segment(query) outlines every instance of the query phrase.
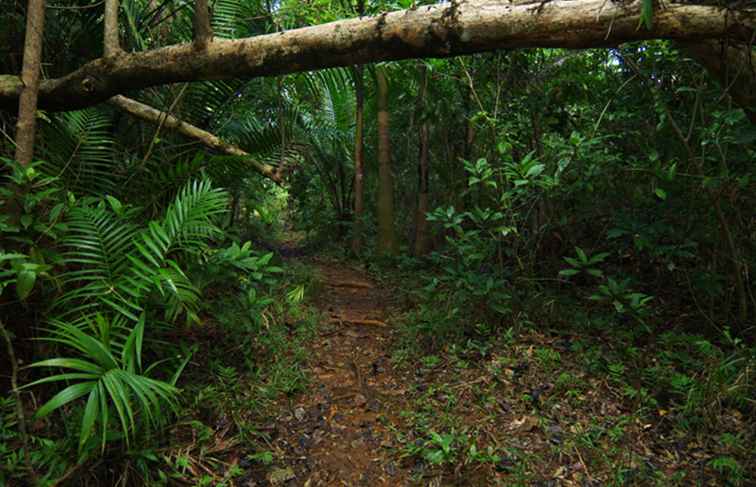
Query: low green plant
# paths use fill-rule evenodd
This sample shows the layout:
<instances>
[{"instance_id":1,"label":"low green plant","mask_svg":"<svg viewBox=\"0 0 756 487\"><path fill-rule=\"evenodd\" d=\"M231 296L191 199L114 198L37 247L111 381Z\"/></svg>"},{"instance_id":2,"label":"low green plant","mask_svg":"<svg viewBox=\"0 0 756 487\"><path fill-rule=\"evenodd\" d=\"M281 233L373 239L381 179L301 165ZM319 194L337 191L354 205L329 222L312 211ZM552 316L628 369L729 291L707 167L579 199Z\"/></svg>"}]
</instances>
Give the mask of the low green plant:
<instances>
[{"instance_id":1,"label":"low green plant","mask_svg":"<svg viewBox=\"0 0 756 487\"><path fill-rule=\"evenodd\" d=\"M737 486L743 485L745 478L745 470L741 464L734 458L730 456L724 455L723 456L719 456L709 461L709 465L716 471L717 471L724 481L730 485Z\"/></svg>"},{"instance_id":2,"label":"low green plant","mask_svg":"<svg viewBox=\"0 0 756 487\"><path fill-rule=\"evenodd\" d=\"M56 357L33 363L29 367L63 368L71 372L47 376L28 384L27 388L49 383L62 382L70 384L50 399L36 411L35 418L40 419L82 397L87 397L81 423L78 443L80 455L84 455L93 446L88 442L99 428L101 450L104 451L106 443L112 436L113 423L119 424L121 436L128 444L131 438L139 432L160 427L168 419L170 411L175 409L178 391L175 385L178 378L189 359L185 357L168 382L148 377L156 365L144 366L142 359L142 350L144 341L145 317L141 316L136 326L130 329L126 320L110 320L99 314L94 319L86 320L87 331L68 323L56 321L44 340L58 344L77 352L74 357Z\"/></svg>"},{"instance_id":3,"label":"low green plant","mask_svg":"<svg viewBox=\"0 0 756 487\"><path fill-rule=\"evenodd\" d=\"M583 274L599 278L603 277L603 271L597 265L603 263L610 254L609 252L604 252L588 255L582 248L575 246L576 257L563 257L564 261L568 263L571 267L560 271L559 275L563 277L571 277Z\"/></svg>"},{"instance_id":4,"label":"low green plant","mask_svg":"<svg viewBox=\"0 0 756 487\"><path fill-rule=\"evenodd\" d=\"M72 266L62 277L65 293L54 302L53 311L58 318L68 319L105 308L136 323L141 312L151 304L159 306L170 321L174 321L183 313L189 323L198 321L197 311L200 303L200 291L187 275L182 262L196 260L207 249L211 240L224 237L222 231L214 221L227 211L228 196L225 191L213 187L208 179L188 182L180 191L161 217L144 225L137 224L141 209L125 205L113 197L83 199L70 211L66 222L70 228L62 242L66 251L63 255L64 263Z\"/></svg>"},{"instance_id":5,"label":"low green plant","mask_svg":"<svg viewBox=\"0 0 756 487\"><path fill-rule=\"evenodd\" d=\"M62 220L74 196L64 195L59 186L57 178L46 175L40 171L41 162L34 162L25 167L12 160L0 158L0 169L4 174L0 190L0 267L0 295L7 286L14 285L16 297L20 300L27 300L39 278L54 281L55 277L51 272L54 266L59 260L59 255L53 246L46 245L47 241L57 239L68 230Z\"/></svg>"},{"instance_id":6,"label":"low green plant","mask_svg":"<svg viewBox=\"0 0 756 487\"><path fill-rule=\"evenodd\" d=\"M547 370L552 370L558 367L562 359L561 355L558 351L551 348L545 347L541 347L535 350L535 354L536 358L542 367Z\"/></svg>"},{"instance_id":7,"label":"low green plant","mask_svg":"<svg viewBox=\"0 0 756 487\"><path fill-rule=\"evenodd\" d=\"M600 302L609 303L618 315L632 317L641 324L648 330L651 330L644 320L652 313L649 304L654 298L643 293L635 291L630 288L630 279L617 280L609 276L604 283L598 285L597 292L591 295L589 299Z\"/></svg>"}]
</instances>

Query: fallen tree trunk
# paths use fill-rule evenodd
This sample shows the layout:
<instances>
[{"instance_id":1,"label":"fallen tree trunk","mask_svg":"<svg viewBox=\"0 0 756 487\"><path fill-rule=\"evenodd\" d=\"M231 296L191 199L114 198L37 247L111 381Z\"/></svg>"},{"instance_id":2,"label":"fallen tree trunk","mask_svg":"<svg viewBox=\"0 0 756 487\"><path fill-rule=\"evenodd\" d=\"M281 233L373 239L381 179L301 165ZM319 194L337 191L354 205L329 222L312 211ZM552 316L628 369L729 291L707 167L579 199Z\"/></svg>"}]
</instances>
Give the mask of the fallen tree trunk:
<instances>
[{"instance_id":1,"label":"fallen tree trunk","mask_svg":"<svg viewBox=\"0 0 756 487\"><path fill-rule=\"evenodd\" d=\"M321 25L236 40L215 40L200 52L190 43L96 59L64 77L44 81L40 86L39 107L49 110L70 110L97 104L125 91L178 82L212 79L249 78L389 60L430 57L443 57L487 51L503 48L546 47L580 48L613 46L629 41L662 38L684 41L694 41L726 37L744 42L750 41L756 26L756 8L752 6L730 9L712 5L667 4L655 10L651 29L640 26L641 0L618 2L610 0L549 0L542 2L521 4L502 0L471 0L464 2L426 6L374 16L343 20ZM0 76L0 106L12 110L22 89L17 76Z\"/></svg>"},{"instance_id":2,"label":"fallen tree trunk","mask_svg":"<svg viewBox=\"0 0 756 487\"><path fill-rule=\"evenodd\" d=\"M274 166L257 161L251 158L250 154L239 147L225 142L215 135L200 128L179 119L174 116L132 99L117 94L107 102L140 119L163 126L178 132L201 143L206 146L229 155L248 158L251 167L262 175L280 184L283 179L281 175Z\"/></svg>"}]
</instances>

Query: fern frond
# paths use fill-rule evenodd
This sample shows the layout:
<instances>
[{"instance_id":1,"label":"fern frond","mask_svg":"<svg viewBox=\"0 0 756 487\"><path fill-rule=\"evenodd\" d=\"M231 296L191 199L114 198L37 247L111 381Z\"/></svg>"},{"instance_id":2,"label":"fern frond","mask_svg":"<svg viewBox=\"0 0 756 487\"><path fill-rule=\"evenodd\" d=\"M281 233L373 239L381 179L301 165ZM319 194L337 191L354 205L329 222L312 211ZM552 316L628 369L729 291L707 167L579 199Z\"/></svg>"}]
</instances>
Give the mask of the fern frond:
<instances>
[{"instance_id":1,"label":"fern frond","mask_svg":"<svg viewBox=\"0 0 756 487\"><path fill-rule=\"evenodd\" d=\"M116 164L117 156L115 142L112 132L110 114L97 107L84 110L59 113L54 115L50 123L41 126L42 135L40 139L46 141L41 146L41 156L46 162L43 169L50 174L59 177L69 189L82 194L92 195L113 194L117 191L120 179Z\"/></svg>"},{"instance_id":2,"label":"fern frond","mask_svg":"<svg viewBox=\"0 0 756 487\"><path fill-rule=\"evenodd\" d=\"M104 202L94 205L83 204L69 214L70 231L63 243L65 247L64 260L70 270L63 275L63 282L69 290L56 301L55 308L66 321L75 321L99 311L105 306L121 316L133 321L141 314L150 295L159 294L170 318L175 319L182 311L192 318L199 302L199 292L182 271L176 259L200 254L212 239L223 237L223 232L214 222L228 207L228 193L213 187L209 179L187 183L180 191L161 219L150 221L146 227L141 229L131 221L135 210L124 209L119 217Z\"/></svg>"},{"instance_id":3,"label":"fern frond","mask_svg":"<svg viewBox=\"0 0 756 487\"><path fill-rule=\"evenodd\" d=\"M127 257L131 264L130 272L126 274L120 282L118 288L129 292L135 299L152 289L158 289L160 293L169 297L168 314L174 320L182 310L192 317L199 304L199 292L185 276L175 261L169 258L172 253L195 255L206 249L208 241L222 236L224 232L214 223L215 217L227 212L229 196L224 190L214 188L208 179L188 183L178 194L173 204L170 205L161 221L153 221L133 239L135 250ZM111 306L120 304L115 301Z\"/></svg>"}]
</instances>

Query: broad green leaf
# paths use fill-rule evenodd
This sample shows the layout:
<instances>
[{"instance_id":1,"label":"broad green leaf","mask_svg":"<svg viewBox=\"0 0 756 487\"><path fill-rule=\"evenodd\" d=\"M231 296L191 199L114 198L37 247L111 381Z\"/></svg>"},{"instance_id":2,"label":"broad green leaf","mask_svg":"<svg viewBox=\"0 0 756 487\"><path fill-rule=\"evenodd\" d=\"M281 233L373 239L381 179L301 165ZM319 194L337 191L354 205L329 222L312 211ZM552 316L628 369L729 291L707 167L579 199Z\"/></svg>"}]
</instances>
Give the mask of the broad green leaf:
<instances>
[{"instance_id":1,"label":"broad green leaf","mask_svg":"<svg viewBox=\"0 0 756 487\"><path fill-rule=\"evenodd\" d=\"M37 272L30 270L24 270L19 272L17 277L16 284L16 290L18 298L22 300L26 299L31 292L33 288L37 278Z\"/></svg>"},{"instance_id":2,"label":"broad green leaf","mask_svg":"<svg viewBox=\"0 0 756 487\"><path fill-rule=\"evenodd\" d=\"M99 410L100 401L99 396L99 387L94 387L89 394L89 395L82 419L80 430L79 443L79 452L81 453L86 442L91 435L96 422Z\"/></svg>"},{"instance_id":3,"label":"broad green leaf","mask_svg":"<svg viewBox=\"0 0 756 487\"><path fill-rule=\"evenodd\" d=\"M110 205L112 209L116 215L121 216L123 215L123 206L121 202L116 198L110 195L106 195L106 199Z\"/></svg>"},{"instance_id":4,"label":"broad green leaf","mask_svg":"<svg viewBox=\"0 0 756 487\"><path fill-rule=\"evenodd\" d=\"M87 383L74 384L62 390L36 411L34 418L38 419L43 418L55 410L84 395L89 393L95 386L97 382L85 382Z\"/></svg>"},{"instance_id":5,"label":"broad green leaf","mask_svg":"<svg viewBox=\"0 0 756 487\"><path fill-rule=\"evenodd\" d=\"M25 214L20 217L20 221L21 225L25 228L29 228L33 222L33 216L28 214Z\"/></svg>"},{"instance_id":6,"label":"broad green leaf","mask_svg":"<svg viewBox=\"0 0 756 487\"><path fill-rule=\"evenodd\" d=\"M58 367L72 369L90 373L100 375L106 371L101 367L91 362L79 359L71 358L54 358L33 363L28 366L31 367Z\"/></svg>"},{"instance_id":7,"label":"broad green leaf","mask_svg":"<svg viewBox=\"0 0 756 487\"><path fill-rule=\"evenodd\" d=\"M601 277L603 276L603 272L601 270L593 268L589 268L585 270L589 274L595 277Z\"/></svg>"},{"instance_id":8,"label":"broad green leaf","mask_svg":"<svg viewBox=\"0 0 756 487\"><path fill-rule=\"evenodd\" d=\"M582 263L588 263L588 259L586 254L583 250L583 249L579 247L575 247L576 252L579 258Z\"/></svg>"},{"instance_id":9,"label":"broad green leaf","mask_svg":"<svg viewBox=\"0 0 756 487\"><path fill-rule=\"evenodd\" d=\"M541 174L545 168L545 165L541 164L535 164L529 168L526 174L526 177L535 177Z\"/></svg>"}]
</instances>

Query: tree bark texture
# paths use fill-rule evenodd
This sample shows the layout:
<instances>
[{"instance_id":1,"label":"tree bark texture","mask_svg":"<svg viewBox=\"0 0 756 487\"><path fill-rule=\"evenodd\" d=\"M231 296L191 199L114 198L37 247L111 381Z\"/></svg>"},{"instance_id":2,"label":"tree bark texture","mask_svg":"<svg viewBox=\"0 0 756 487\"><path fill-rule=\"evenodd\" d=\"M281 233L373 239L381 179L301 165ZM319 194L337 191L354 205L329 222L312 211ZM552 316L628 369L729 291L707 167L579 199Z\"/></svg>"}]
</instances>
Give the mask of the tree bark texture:
<instances>
[{"instance_id":1,"label":"tree bark texture","mask_svg":"<svg viewBox=\"0 0 756 487\"><path fill-rule=\"evenodd\" d=\"M387 79L383 69L379 67L376 71L377 97L379 182L377 207L378 229L378 254L397 254L398 249L394 226L393 175L391 165L391 149L388 102L389 91Z\"/></svg>"},{"instance_id":2,"label":"tree bark texture","mask_svg":"<svg viewBox=\"0 0 756 487\"><path fill-rule=\"evenodd\" d=\"M211 24L211 18L208 0L196 0L193 23L194 29L194 47L199 50L206 50L212 39L213 35Z\"/></svg>"},{"instance_id":3,"label":"tree bark texture","mask_svg":"<svg viewBox=\"0 0 756 487\"><path fill-rule=\"evenodd\" d=\"M40 86L40 106L48 110L70 110L97 104L125 91L178 82L214 79L246 78L409 58L444 57L508 48L539 47L581 48L614 46L624 42L660 38L693 41L729 37L732 41L750 42L756 27L756 7L749 5L734 9L717 6L667 3L655 10L653 28L638 27L642 0L623 2L604 0L555 0L522 4L501 0L467 0L344 20L282 32L234 40L216 39L200 52L191 43L93 60L64 77L44 81ZM15 76L0 76L0 107L12 109L21 92L22 82Z\"/></svg>"},{"instance_id":4,"label":"tree bark texture","mask_svg":"<svg viewBox=\"0 0 756 487\"><path fill-rule=\"evenodd\" d=\"M18 116L15 137L16 148L15 153L15 159L23 165L28 165L33 158L34 144L36 129L36 113L38 101L38 94L45 13L45 0L29 0L27 12L23 62L18 101Z\"/></svg>"},{"instance_id":5,"label":"tree bark texture","mask_svg":"<svg viewBox=\"0 0 756 487\"><path fill-rule=\"evenodd\" d=\"M356 104L355 113L355 119L354 180L353 187L354 197L353 226L351 247L353 253L359 254L362 246L363 231L362 222L364 211L364 93L364 70L363 66L356 66L352 68L355 79L355 100Z\"/></svg>"},{"instance_id":6,"label":"tree bark texture","mask_svg":"<svg viewBox=\"0 0 756 487\"><path fill-rule=\"evenodd\" d=\"M118 20L119 10L119 0L105 0L104 31L104 56L113 56L122 52L120 45L119 34L119 24Z\"/></svg>"},{"instance_id":7,"label":"tree bark texture","mask_svg":"<svg viewBox=\"0 0 756 487\"><path fill-rule=\"evenodd\" d=\"M422 112L426 103L426 98L428 78L427 70L424 64L421 64L420 81L421 83L418 95L418 107L420 111L421 124L420 125L418 146L419 150L418 165L418 196L415 222L414 256L423 256L429 251L429 244L428 223L426 216L429 210L429 134L430 130L427 118Z\"/></svg>"},{"instance_id":8,"label":"tree bark texture","mask_svg":"<svg viewBox=\"0 0 756 487\"><path fill-rule=\"evenodd\" d=\"M134 116L148 122L158 124L176 131L201 143L206 146L223 153L234 156L245 157L255 171L277 183L281 183L283 179L276 167L252 159L249 153L237 146L223 141L215 135L200 128L179 119L174 116L156 109L150 106L124 96L118 95L109 100L109 103Z\"/></svg>"}]
</instances>

